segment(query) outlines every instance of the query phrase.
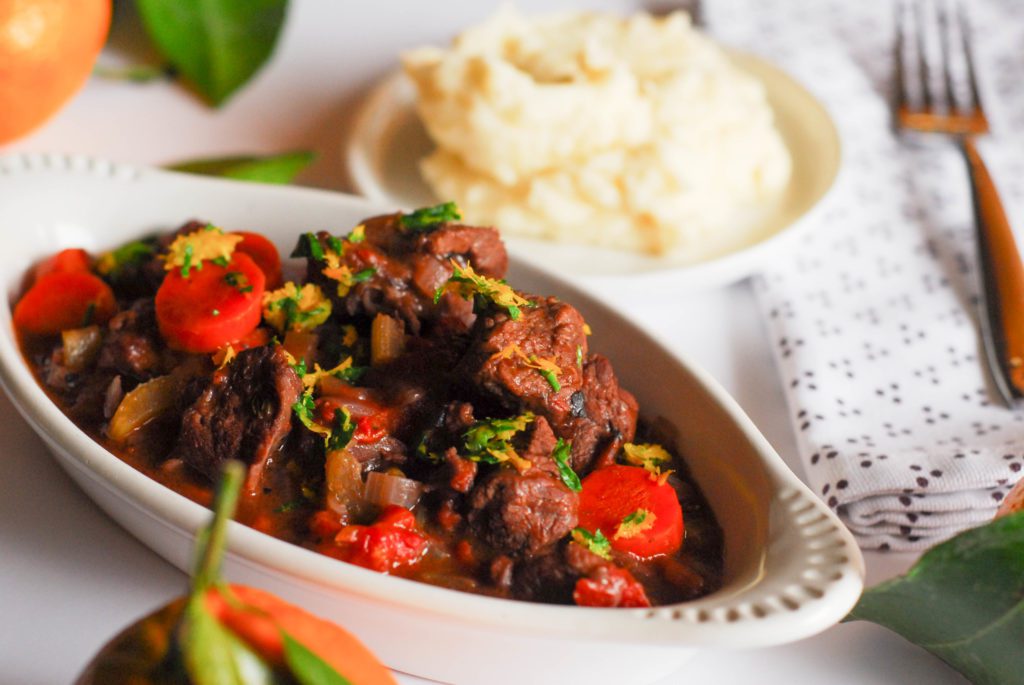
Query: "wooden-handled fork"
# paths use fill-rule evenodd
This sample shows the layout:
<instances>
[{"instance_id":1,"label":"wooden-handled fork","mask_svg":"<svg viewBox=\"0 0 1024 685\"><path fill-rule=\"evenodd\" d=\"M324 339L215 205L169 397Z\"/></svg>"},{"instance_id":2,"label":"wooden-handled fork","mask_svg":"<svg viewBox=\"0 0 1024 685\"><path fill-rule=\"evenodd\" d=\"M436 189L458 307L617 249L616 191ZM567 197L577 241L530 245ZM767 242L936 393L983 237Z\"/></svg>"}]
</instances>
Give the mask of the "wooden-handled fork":
<instances>
[{"instance_id":1,"label":"wooden-handled fork","mask_svg":"<svg viewBox=\"0 0 1024 685\"><path fill-rule=\"evenodd\" d=\"M1024 396L1024 269L1014 236L991 177L976 147L975 138L990 131L978 91L969 29L962 7L954 1L939 0L933 4L938 30L942 73L941 87L934 88L925 48L926 8L923 0L910 3L906 0L899 0L896 6L895 79L897 88L896 119L899 129L947 135L957 143L966 161L972 188L982 307L980 316L985 355L994 384L1004 402L1010 407ZM952 65L957 56L953 51L954 35L959 37L960 55L967 84L966 98L957 100ZM916 99L910 88L912 63L916 66L919 85ZM909 37L913 39L914 54L908 58Z\"/></svg>"}]
</instances>

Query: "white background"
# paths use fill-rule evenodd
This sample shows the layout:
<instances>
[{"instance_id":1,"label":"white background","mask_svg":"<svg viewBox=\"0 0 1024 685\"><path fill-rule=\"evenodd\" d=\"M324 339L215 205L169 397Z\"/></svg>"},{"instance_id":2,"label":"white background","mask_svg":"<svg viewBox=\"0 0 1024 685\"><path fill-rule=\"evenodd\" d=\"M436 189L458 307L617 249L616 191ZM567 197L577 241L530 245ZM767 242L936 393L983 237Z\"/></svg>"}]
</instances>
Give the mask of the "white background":
<instances>
[{"instance_id":1,"label":"white background","mask_svg":"<svg viewBox=\"0 0 1024 685\"><path fill-rule=\"evenodd\" d=\"M310 149L320 154L317 163L300 179L307 184L347 191L342 152L345 135L357 105L372 85L396 66L399 51L425 43L444 41L463 26L481 19L498 3L463 0L457 2L294 0L283 35L270 65L220 110L210 109L181 87L168 82L137 84L92 79L69 107L33 135L0 149L4 152L43 151L84 153L137 164L161 164L203 157ZM105 517L62 473L5 398L0 398L0 580L0 685L46 685L71 682L93 653L120 628L186 590L186 578ZM640 304L614 290L599 294L619 303L676 350L708 369L735 397L790 465L800 472L783 396L749 284L741 282L730 287L683 295L666 289ZM966 682L936 659L878 626L858 623L837 626L816 637L787 646L753 651L701 653L665 683L824 683L849 684ZM119 23L102 61L113 63L147 56L129 18ZM914 559L907 555L868 553L869 585L903 571ZM638 3L605 1L558 4L628 10L640 8ZM554 3L522 1L525 9L551 7ZM402 675L405 683L424 682Z\"/></svg>"}]
</instances>

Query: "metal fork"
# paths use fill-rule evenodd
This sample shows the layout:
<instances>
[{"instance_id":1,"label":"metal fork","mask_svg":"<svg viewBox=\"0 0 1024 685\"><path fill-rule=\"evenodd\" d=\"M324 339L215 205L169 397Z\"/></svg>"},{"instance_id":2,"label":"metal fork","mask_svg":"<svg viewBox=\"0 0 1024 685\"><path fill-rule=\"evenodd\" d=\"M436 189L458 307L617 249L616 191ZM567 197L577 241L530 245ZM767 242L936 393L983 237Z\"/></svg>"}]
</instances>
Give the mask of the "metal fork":
<instances>
[{"instance_id":1,"label":"metal fork","mask_svg":"<svg viewBox=\"0 0 1024 685\"><path fill-rule=\"evenodd\" d=\"M941 61L941 87L936 87L931 77L934 66L927 58L926 41L927 8L923 1L896 0L895 80L897 89L895 116L898 127L903 130L947 135L957 144L966 162L972 189L981 295L981 333L988 367L998 394L1009 407L1024 396L1024 269L1013 233L998 196L996 188L976 147L975 138L990 131L978 91L968 23L962 7L955 0L933 2L937 23ZM952 65L955 58L951 33L959 36L961 66L967 87L965 97L957 98ZM918 80L917 98L910 89L913 74L908 69L916 65ZM908 37L912 37L915 49L908 60Z\"/></svg>"}]
</instances>

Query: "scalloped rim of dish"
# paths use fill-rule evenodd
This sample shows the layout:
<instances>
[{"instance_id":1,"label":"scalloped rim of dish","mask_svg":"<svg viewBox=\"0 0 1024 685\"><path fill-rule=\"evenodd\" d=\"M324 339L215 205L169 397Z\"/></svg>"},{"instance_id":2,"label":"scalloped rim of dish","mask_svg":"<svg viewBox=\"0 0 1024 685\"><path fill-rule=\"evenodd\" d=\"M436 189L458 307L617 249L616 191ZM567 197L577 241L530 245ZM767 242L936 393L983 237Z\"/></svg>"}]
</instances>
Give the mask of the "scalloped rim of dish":
<instances>
[{"instance_id":1,"label":"scalloped rim of dish","mask_svg":"<svg viewBox=\"0 0 1024 685\"><path fill-rule=\"evenodd\" d=\"M776 570L739 587L726 588L698 600L648 609L599 609L549 605L495 598L456 591L373 572L326 557L232 522L229 529L228 558L267 567L322 586L343 590L363 597L493 629L530 629L554 637L612 640L631 644L733 647L767 646L809 637L842 619L857 600L863 587L864 563L854 539L835 515L792 473L736 403L706 372L662 345L616 313L557 278L541 274L586 302L588 307L618 320L618 335L642 337L691 374L755 449L772 487L772 539L765 541L765 554L776 562ZM47 443L64 468L73 467L144 512L194 534L208 520L209 511L133 469L83 433L44 393L24 362L11 331L11 310L5 306L0 313L0 382L20 412ZM48 173L57 182L71 182L78 177L102 178L115 185L118 192L129 190L133 184L162 184L168 194L187 198L189 189L267 194L288 201L356 210L364 217L381 210L361 198L309 189L276 187L197 177L76 156L23 154L0 157L0 196L18 193L18 179ZM16 269L12 257L0 255L0 272L11 295L24 268ZM71 463L65 465L59 451L65 452Z\"/></svg>"},{"instance_id":2,"label":"scalloped rim of dish","mask_svg":"<svg viewBox=\"0 0 1024 685\"><path fill-rule=\"evenodd\" d=\"M671 256L653 257L616 249L506 236L509 252L545 270L569 277L648 280L670 276L675 289L695 289L728 284L752 274L809 229L824 208L842 173L842 146L839 132L826 108L804 87L779 68L758 57L732 48L724 48L732 61L766 85L766 94L776 113L777 124L793 159L793 175L781 206L766 212L767 219L753 227L746 238L721 253L687 263ZM374 202L399 206L408 209L437 201L419 177L402 179L405 189L396 189L386 178L392 155L415 155L429 151L431 145L424 131L410 133L409 127L421 127L414 110L415 88L400 70L383 79L361 104L346 142L344 154L349 176L357 191ZM399 141L412 152L397 151L400 134L409 137ZM415 169L415 163L401 165L403 169ZM617 271L613 264L620 262L627 265Z\"/></svg>"}]
</instances>

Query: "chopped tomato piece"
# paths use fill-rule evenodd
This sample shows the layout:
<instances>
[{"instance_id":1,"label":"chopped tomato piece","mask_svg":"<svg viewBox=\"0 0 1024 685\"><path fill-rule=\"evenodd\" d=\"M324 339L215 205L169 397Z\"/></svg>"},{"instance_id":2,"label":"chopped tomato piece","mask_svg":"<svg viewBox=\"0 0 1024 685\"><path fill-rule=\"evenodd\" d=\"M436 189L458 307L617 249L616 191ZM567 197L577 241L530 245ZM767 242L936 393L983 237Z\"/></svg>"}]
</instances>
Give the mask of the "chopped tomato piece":
<instances>
[{"instance_id":1,"label":"chopped tomato piece","mask_svg":"<svg viewBox=\"0 0 1024 685\"><path fill-rule=\"evenodd\" d=\"M160 331L170 347L190 353L208 353L246 337L259 325L262 315L261 304L264 287L264 274L247 254L236 253L225 267L208 260L184 275L177 269L168 272L156 295L155 302L157 319ZM228 274L241 274L247 283L246 287L238 287L239 279Z\"/></svg>"},{"instance_id":2,"label":"chopped tomato piece","mask_svg":"<svg viewBox=\"0 0 1024 685\"><path fill-rule=\"evenodd\" d=\"M91 324L104 324L117 312L117 304L113 293L108 285L98 277L85 271L53 272L40 277L15 306L13 320L15 327L23 333L34 335L55 335L64 330L76 328Z\"/></svg>"},{"instance_id":3,"label":"chopped tomato piece","mask_svg":"<svg viewBox=\"0 0 1024 685\"><path fill-rule=\"evenodd\" d=\"M411 511L396 505L386 507L376 522L368 526L355 525L346 527L339 532L335 540L341 547L336 556L345 561L373 570L386 573L404 566L411 566L419 561L426 549L426 538L416 530L415 518Z\"/></svg>"},{"instance_id":4,"label":"chopped tomato piece","mask_svg":"<svg viewBox=\"0 0 1024 685\"><path fill-rule=\"evenodd\" d=\"M377 415L372 416L365 416L359 417L356 421L356 428L353 437L357 442L364 443L375 443L385 436L386 432L384 428L380 427L375 420Z\"/></svg>"},{"instance_id":5,"label":"chopped tomato piece","mask_svg":"<svg viewBox=\"0 0 1024 685\"><path fill-rule=\"evenodd\" d=\"M272 242L265 237L257 233L241 231L236 231L231 234L242 236L244 240L235 246L235 251L243 253L250 256L263 273L265 278L265 289L272 290L279 288L283 284L281 261L278 251Z\"/></svg>"},{"instance_id":6,"label":"chopped tomato piece","mask_svg":"<svg viewBox=\"0 0 1024 685\"><path fill-rule=\"evenodd\" d=\"M316 511L310 518L308 524L311 533L319 539L324 540L333 538L342 530L344 526L337 514L328 510L324 509Z\"/></svg>"},{"instance_id":7,"label":"chopped tomato piece","mask_svg":"<svg viewBox=\"0 0 1024 685\"><path fill-rule=\"evenodd\" d=\"M33 282L46 275L53 273L91 272L91 258L85 250L78 248L69 248L61 251L37 264L33 271Z\"/></svg>"},{"instance_id":8,"label":"chopped tomato piece","mask_svg":"<svg viewBox=\"0 0 1024 685\"><path fill-rule=\"evenodd\" d=\"M684 529L682 510L675 489L670 485L659 480L643 468L623 465L611 465L594 471L583 480L579 503L579 525L590 531L601 530L614 549L633 554L641 559L675 552L682 544Z\"/></svg>"},{"instance_id":9,"label":"chopped tomato piece","mask_svg":"<svg viewBox=\"0 0 1024 685\"><path fill-rule=\"evenodd\" d=\"M574 602L579 606L605 607L642 608L651 606L643 587L627 570L611 565L603 565L588 576L577 581L573 595Z\"/></svg>"}]
</instances>

